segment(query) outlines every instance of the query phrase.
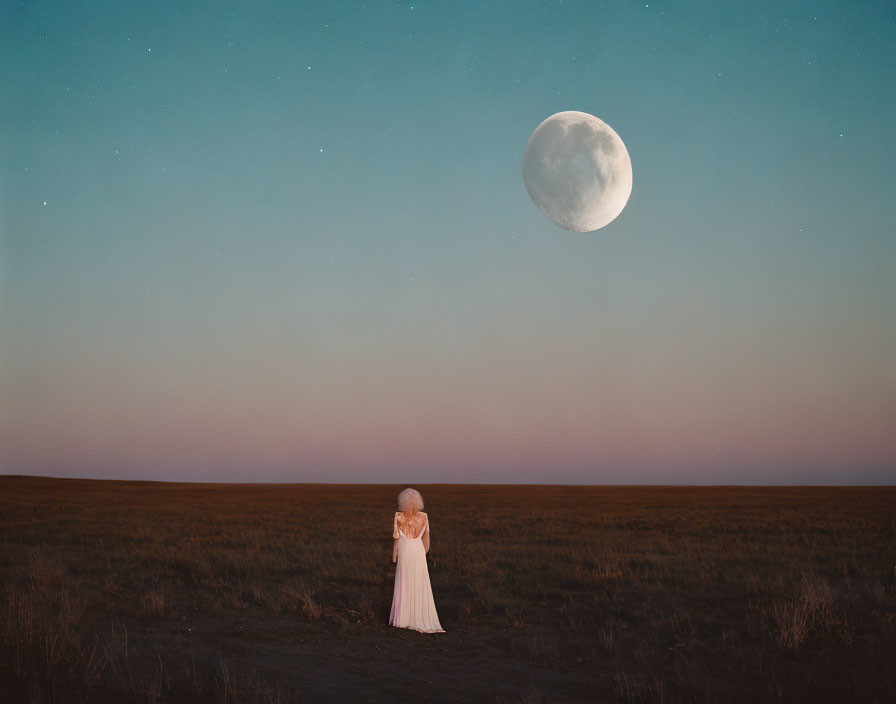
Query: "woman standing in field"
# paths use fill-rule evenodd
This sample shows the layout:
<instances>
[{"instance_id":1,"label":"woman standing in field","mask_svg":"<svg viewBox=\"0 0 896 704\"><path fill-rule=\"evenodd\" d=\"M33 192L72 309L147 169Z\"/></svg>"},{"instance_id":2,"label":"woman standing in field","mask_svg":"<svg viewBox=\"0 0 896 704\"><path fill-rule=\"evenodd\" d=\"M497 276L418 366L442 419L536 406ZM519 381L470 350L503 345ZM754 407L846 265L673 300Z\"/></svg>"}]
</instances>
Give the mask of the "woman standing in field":
<instances>
[{"instance_id":1,"label":"woman standing in field","mask_svg":"<svg viewBox=\"0 0 896 704\"><path fill-rule=\"evenodd\" d=\"M399 494L398 501L399 511L395 513L393 525L393 547L392 560L396 565L394 591L389 623L394 626L408 628L427 633L443 632L435 608L426 559L430 546L428 515L422 511L424 505L422 497L418 491L408 488Z\"/></svg>"}]
</instances>

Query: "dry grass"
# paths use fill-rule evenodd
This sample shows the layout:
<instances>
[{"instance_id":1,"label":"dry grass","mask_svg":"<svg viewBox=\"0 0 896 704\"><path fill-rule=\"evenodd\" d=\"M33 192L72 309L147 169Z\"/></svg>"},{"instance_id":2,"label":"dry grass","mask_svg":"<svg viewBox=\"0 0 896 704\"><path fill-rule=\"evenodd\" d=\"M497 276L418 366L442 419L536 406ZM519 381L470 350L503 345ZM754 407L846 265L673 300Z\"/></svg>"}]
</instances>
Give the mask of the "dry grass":
<instances>
[{"instance_id":1,"label":"dry grass","mask_svg":"<svg viewBox=\"0 0 896 704\"><path fill-rule=\"evenodd\" d=\"M391 513L398 486L258 485L174 484L0 477L0 690L16 701L193 701L268 702L345 700L359 694L378 702L413 690L432 700L689 702L698 701L895 701L896 695L895 488L774 488L421 486L432 521L431 578L445 635L424 636L386 626L391 596Z\"/></svg>"}]
</instances>

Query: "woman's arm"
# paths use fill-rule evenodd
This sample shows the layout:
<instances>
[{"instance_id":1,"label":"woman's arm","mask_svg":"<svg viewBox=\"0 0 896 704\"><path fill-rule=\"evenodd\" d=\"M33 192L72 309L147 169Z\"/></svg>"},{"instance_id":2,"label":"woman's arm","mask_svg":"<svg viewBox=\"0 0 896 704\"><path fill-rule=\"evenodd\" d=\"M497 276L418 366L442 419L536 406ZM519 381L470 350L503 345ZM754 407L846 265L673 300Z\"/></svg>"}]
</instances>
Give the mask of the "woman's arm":
<instances>
[{"instance_id":1,"label":"woman's arm","mask_svg":"<svg viewBox=\"0 0 896 704\"><path fill-rule=\"evenodd\" d=\"M428 553L430 548L430 529L428 523L428 517L427 519L427 524L426 529L422 537L422 541L425 549L425 552Z\"/></svg>"},{"instance_id":2,"label":"woman's arm","mask_svg":"<svg viewBox=\"0 0 896 704\"><path fill-rule=\"evenodd\" d=\"M398 522L398 512L396 512L393 519L393 543L392 558L392 562L395 563L397 559L397 546L399 537Z\"/></svg>"}]
</instances>

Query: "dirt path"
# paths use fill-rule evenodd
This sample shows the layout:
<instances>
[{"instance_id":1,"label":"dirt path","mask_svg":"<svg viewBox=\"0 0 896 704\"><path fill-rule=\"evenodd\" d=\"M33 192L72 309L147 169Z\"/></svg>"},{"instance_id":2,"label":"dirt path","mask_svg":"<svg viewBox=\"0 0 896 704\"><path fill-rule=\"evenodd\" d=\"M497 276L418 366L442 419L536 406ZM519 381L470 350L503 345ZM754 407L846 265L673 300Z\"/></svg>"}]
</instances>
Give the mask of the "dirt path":
<instances>
[{"instance_id":1,"label":"dirt path","mask_svg":"<svg viewBox=\"0 0 896 704\"><path fill-rule=\"evenodd\" d=\"M253 671L266 682L278 682L281 695L289 694L301 701L394 701L414 694L419 700L436 702L501 701L527 701L578 702L591 700L601 692L612 697L609 678L579 670L563 670L524 665L487 643L499 634L485 632L483 627L457 627L443 634L422 634L385 625L351 624L308 624L286 619L262 620L248 614L232 623L224 625L210 620L181 627L155 629L148 637L152 648L157 647L164 660L182 659L187 651L206 668L214 669L222 653L242 671Z\"/></svg>"}]
</instances>

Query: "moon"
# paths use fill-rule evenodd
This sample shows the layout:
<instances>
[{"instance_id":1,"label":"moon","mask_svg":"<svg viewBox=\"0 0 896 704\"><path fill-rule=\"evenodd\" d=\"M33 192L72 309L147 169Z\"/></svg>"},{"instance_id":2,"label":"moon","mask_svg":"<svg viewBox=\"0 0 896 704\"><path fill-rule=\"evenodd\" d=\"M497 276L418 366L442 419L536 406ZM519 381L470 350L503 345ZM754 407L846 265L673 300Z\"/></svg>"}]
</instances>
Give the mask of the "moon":
<instances>
[{"instance_id":1,"label":"moon","mask_svg":"<svg viewBox=\"0 0 896 704\"><path fill-rule=\"evenodd\" d=\"M525 186L535 205L553 222L560 227L575 232L590 232L606 226L620 214L629 199L632 188L632 167L628 151L618 134L602 120L588 113L566 110L548 117L533 132L526 146L522 169Z\"/></svg>"}]
</instances>

